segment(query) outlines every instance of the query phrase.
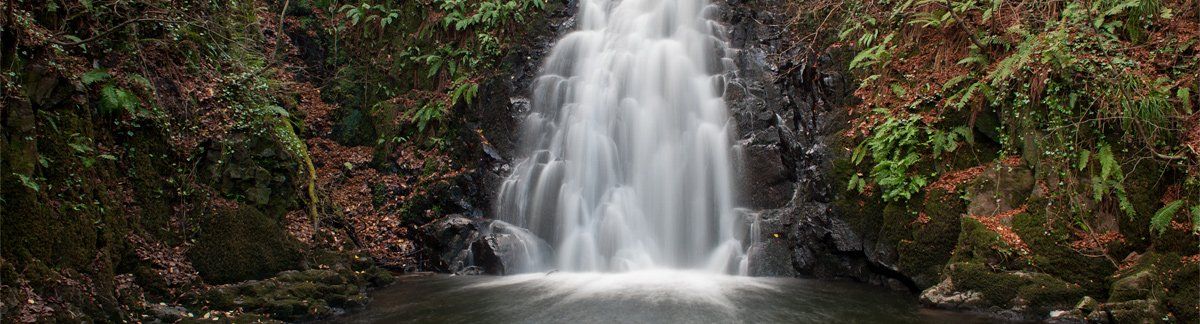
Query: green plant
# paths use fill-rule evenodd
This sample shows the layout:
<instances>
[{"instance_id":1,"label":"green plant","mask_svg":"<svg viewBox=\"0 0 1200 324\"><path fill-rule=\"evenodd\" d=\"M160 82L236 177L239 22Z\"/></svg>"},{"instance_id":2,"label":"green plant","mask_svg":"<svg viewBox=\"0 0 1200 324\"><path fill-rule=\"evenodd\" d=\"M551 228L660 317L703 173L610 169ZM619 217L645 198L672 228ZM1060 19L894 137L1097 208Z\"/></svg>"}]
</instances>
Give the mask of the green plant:
<instances>
[{"instance_id":1,"label":"green plant","mask_svg":"<svg viewBox=\"0 0 1200 324\"><path fill-rule=\"evenodd\" d=\"M1150 224L1150 229L1159 233L1165 232L1175 214L1184 206L1184 200L1176 200L1167 204L1156 212L1151 219Z\"/></svg>"},{"instance_id":2,"label":"green plant","mask_svg":"<svg viewBox=\"0 0 1200 324\"><path fill-rule=\"evenodd\" d=\"M882 196L885 200L892 201L910 198L928 184L929 175L912 168L922 161L922 155L930 154L935 157L957 150L962 142L973 142L971 129L964 127L955 127L946 132L923 123L919 115L913 115L903 118L896 118L882 112L887 116L882 123L872 129L873 133L868 137L853 151L851 162L857 165L861 165L869 154L873 163L870 174L872 181L882 189ZM848 188L862 192L867 186L866 180L855 174L851 176Z\"/></svg>"}]
</instances>

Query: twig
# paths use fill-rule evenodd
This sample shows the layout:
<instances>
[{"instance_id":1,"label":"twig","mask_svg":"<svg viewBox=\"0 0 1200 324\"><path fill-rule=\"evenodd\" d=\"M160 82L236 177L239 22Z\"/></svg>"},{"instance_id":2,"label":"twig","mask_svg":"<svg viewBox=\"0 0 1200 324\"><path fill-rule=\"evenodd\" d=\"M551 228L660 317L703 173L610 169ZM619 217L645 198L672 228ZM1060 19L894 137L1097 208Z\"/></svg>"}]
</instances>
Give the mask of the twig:
<instances>
[{"instance_id":1,"label":"twig","mask_svg":"<svg viewBox=\"0 0 1200 324\"><path fill-rule=\"evenodd\" d=\"M72 42L64 42L53 39L49 40L51 43L63 46L76 46L88 43L99 39L125 26L133 23L150 21L177 24L181 24L186 22L155 18L135 18L121 23L105 31L86 39Z\"/></svg>"},{"instance_id":2,"label":"twig","mask_svg":"<svg viewBox=\"0 0 1200 324\"><path fill-rule=\"evenodd\" d=\"M966 33L969 39L980 51L985 57L991 56L987 54L986 49L982 44L975 36L971 29L966 26L966 21L964 20L955 12L951 2L951 0L946 0L944 3L948 11L954 18L960 24L958 24Z\"/></svg>"}]
</instances>

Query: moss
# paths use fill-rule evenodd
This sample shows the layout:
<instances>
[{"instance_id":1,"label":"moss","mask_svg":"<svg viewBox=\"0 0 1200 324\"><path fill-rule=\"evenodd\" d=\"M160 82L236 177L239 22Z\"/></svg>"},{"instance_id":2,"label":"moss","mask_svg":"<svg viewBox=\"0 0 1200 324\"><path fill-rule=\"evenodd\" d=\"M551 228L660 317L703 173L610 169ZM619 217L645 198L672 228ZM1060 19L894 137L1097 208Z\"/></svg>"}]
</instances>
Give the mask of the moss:
<instances>
[{"instance_id":1,"label":"moss","mask_svg":"<svg viewBox=\"0 0 1200 324\"><path fill-rule=\"evenodd\" d=\"M1194 262L1186 262L1176 253L1157 253L1151 252L1140 257L1137 263L1114 274L1114 282L1109 302L1128 302L1142 300L1154 300L1161 301L1169 312L1182 322L1193 323L1200 318L1200 305L1195 301L1200 300L1200 266Z\"/></svg>"},{"instance_id":2,"label":"moss","mask_svg":"<svg viewBox=\"0 0 1200 324\"><path fill-rule=\"evenodd\" d=\"M1165 183L1162 178L1164 172L1160 163L1147 159L1139 159L1130 161L1122 160L1123 165L1131 165L1122 171L1128 172L1124 181L1124 186L1127 192L1127 198L1136 212L1134 216L1124 215L1118 217L1121 234L1123 234L1129 247L1138 251L1144 250L1149 246L1151 235L1149 228L1149 220L1158 209L1162 207L1161 198L1165 188Z\"/></svg>"},{"instance_id":3,"label":"moss","mask_svg":"<svg viewBox=\"0 0 1200 324\"><path fill-rule=\"evenodd\" d=\"M1011 300L1017 296L1021 281L1018 277L994 273L979 262L952 263L948 268L949 276L957 289L978 292L989 304L1008 307Z\"/></svg>"},{"instance_id":4,"label":"moss","mask_svg":"<svg viewBox=\"0 0 1200 324\"><path fill-rule=\"evenodd\" d=\"M336 270L329 269L298 271L286 271L273 278L261 281L249 281L231 285L213 287L199 294L194 306L223 310L241 309L267 313L274 319L288 321L302 321L323 318L334 314L331 307L348 308L364 306L370 299L364 292L380 277L379 272L384 270L374 267L366 271L354 271L338 265Z\"/></svg>"},{"instance_id":5,"label":"moss","mask_svg":"<svg viewBox=\"0 0 1200 324\"><path fill-rule=\"evenodd\" d=\"M853 174L859 173L848 158L844 158L833 161L832 182L839 193L833 201L832 204L837 216L847 222L854 231L860 235L863 239L872 241L877 240L881 228L880 213L884 208L884 203L878 194L865 196L855 191L846 190L846 185Z\"/></svg>"},{"instance_id":6,"label":"moss","mask_svg":"<svg viewBox=\"0 0 1200 324\"><path fill-rule=\"evenodd\" d=\"M1034 274L1018 290L1018 296L1026 302L1030 307L1038 309L1041 312L1057 309L1067 309L1084 296L1084 291L1079 285L1073 284L1053 276L1041 274Z\"/></svg>"},{"instance_id":7,"label":"moss","mask_svg":"<svg viewBox=\"0 0 1200 324\"><path fill-rule=\"evenodd\" d=\"M1195 323L1200 321L1200 289L1200 264L1192 262L1183 264L1175 268L1169 275L1167 280L1164 284L1168 293L1162 297L1169 312L1173 314L1180 322L1189 323Z\"/></svg>"},{"instance_id":8,"label":"moss","mask_svg":"<svg viewBox=\"0 0 1200 324\"><path fill-rule=\"evenodd\" d=\"M242 206L232 210L218 210L202 223L196 244L188 253L196 269L204 280L210 283L224 283L263 278L281 271L298 268L301 261L300 246L281 227L276 220L264 215L253 207Z\"/></svg>"},{"instance_id":9,"label":"moss","mask_svg":"<svg viewBox=\"0 0 1200 324\"><path fill-rule=\"evenodd\" d=\"M960 223L961 229L956 246L953 253L952 262L975 262L1001 266L1003 268L1012 268L1011 264L1015 261L1015 249L1004 242L998 234L990 230L977 220L963 216Z\"/></svg>"},{"instance_id":10,"label":"moss","mask_svg":"<svg viewBox=\"0 0 1200 324\"><path fill-rule=\"evenodd\" d=\"M1045 310L1067 308L1071 306L1083 296L1080 287L1043 273L1013 272L994 272L983 264L975 262L953 263L948 269L949 275L957 289L965 291L974 291L980 293L983 299L992 305L1008 308L1019 306L1026 306L1034 308L1035 312L1040 313Z\"/></svg>"},{"instance_id":11,"label":"moss","mask_svg":"<svg viewBox=\"0 0 1200 324\"><path fill-rule=\"evenodd\" d=\"M1101 256L1091 257L1078 253L1070 247L1068 230L1061 226L1064 222L1049 222L1046 218L1044 208L1037 208L1038 202L1033 202L1028 212L1015 215L1012 222L1013 229L1030 248L1030 269L1050 274L1067 281L1081 285L1086 293L1093 296L1103 296L1108 282L1106 276L1116 270L1112 263ZM1046 224L1054 224L1048 229Z\"/></svg>"},{"instance_id":12,"label":"moss","mask_svg":"<svg viewBox=\"0 0 1200 324\"><path fill-rule=\"evenodd\" d=\"M937 283L940 279L941 271L951 258L960 233L960 219L966 208L965 202L952 194L943 190L933 190L928 193L922 207L928 220L924 223L910 223L909 228L911 238L900 242L898 247L899 257L898 265L902 271L910 276L919 289L925 289Z\"/></svg>"}]
</instances>

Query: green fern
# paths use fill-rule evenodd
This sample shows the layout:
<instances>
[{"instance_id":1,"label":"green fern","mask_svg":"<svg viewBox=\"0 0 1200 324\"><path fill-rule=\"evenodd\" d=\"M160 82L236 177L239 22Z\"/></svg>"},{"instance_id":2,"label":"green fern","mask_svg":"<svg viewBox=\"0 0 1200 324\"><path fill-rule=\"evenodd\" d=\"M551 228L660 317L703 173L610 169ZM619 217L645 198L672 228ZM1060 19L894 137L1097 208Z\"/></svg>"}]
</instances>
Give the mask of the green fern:
<instances>
[{"instance_id":1,"label":"green fern","mask_svg":"<svg viewBox=\"0 0 1200 324\"><path fill-rule=\"evenodd\" d=\"M131 115L135 114L137 109L141 104L141 99L129 91L119 88L111 84L101 88L101 98L100 102L101 112L110 115L123 111Z\"/></svg>"},{"instance_id":2,"label":"green fern","mask_svg":"<svg viewBox=\"0 0 1200 324\"><path fill-rule=\"evenodd\" d=\"M1150 229L1159 233L1160 234L1164 233L1171 222L1175 214L1184 206L1184 200L1176 200L1167 204L1156 212L1150 220Z\"/></svg>"},{"instance_id":3,"label":"green fern","mask_svg":"<svg viewBox=\"0 0 1200 324\"><path fill-rule=\"evenodd\" d=\"M111 76L106 69L96 69L84 73L81 77L81 81L84 85L88 85L109 79Z\"/></svg>"}]
</instances>

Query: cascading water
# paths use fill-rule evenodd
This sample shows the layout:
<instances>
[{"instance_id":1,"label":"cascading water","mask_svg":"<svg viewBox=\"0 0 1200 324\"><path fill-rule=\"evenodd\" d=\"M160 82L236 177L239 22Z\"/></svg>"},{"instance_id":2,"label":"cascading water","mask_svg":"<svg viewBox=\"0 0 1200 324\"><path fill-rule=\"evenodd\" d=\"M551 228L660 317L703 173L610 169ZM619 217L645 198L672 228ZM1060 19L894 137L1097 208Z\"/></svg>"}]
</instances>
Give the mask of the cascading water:
<instances>
[{"instance_id":1,"label":"cascading water","mask_svg":"<svg viewBox=\"0 0 1200 324\"><path fill-rule=\"evenodd\" d=\"M732 61L727 58L723 28L709 18L716 8L703 0L585 0L580 3L579 29L558 40L532 87L532 109L523 125L521 160L501 187L496 207L498 218L526 229L552 245L554 250L529 254L547 256L547 260L527 261L566 271L623 271L658 268L699 269L723 273L738 273L745 250L735 234L744 230L736 214L731 134L735 132L722 97L727 73L732 73Z\"/></svg>"}]
</instances>

